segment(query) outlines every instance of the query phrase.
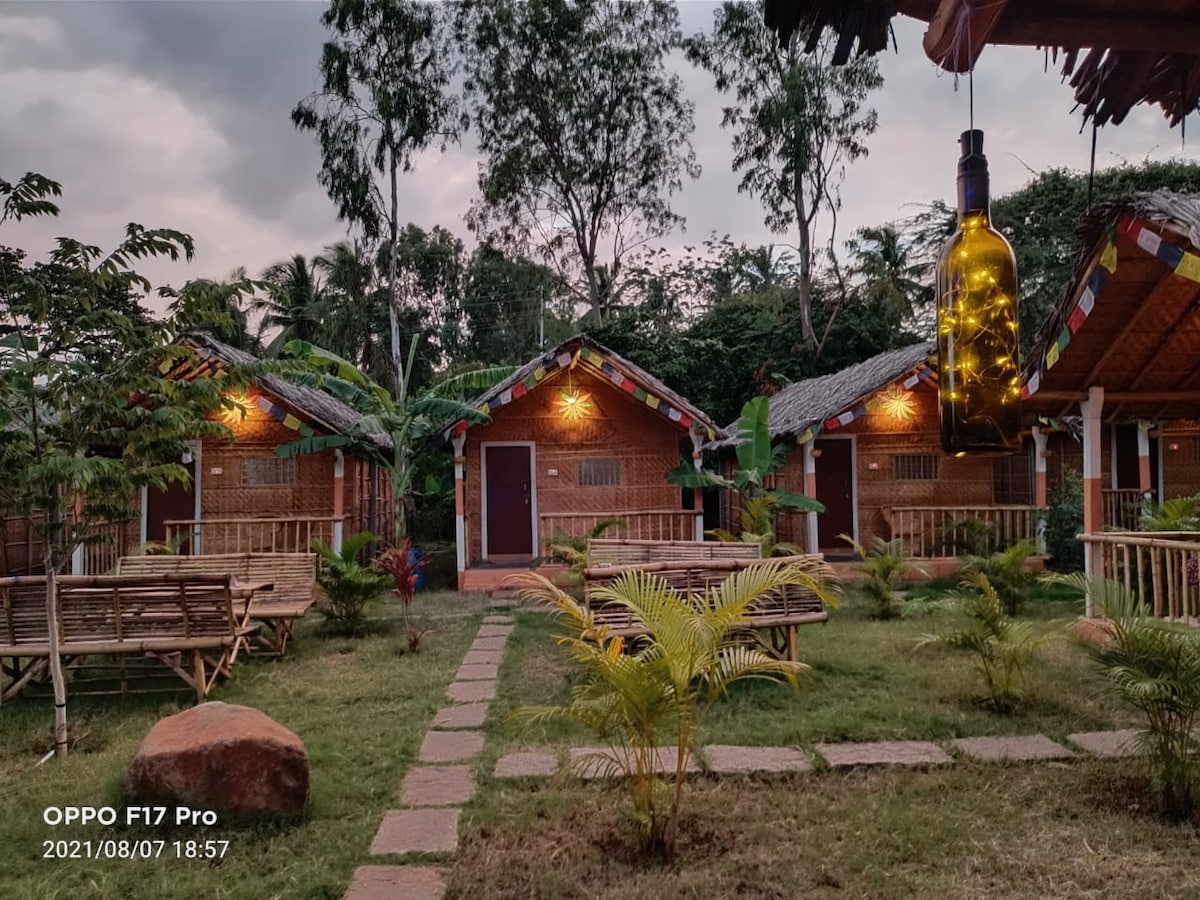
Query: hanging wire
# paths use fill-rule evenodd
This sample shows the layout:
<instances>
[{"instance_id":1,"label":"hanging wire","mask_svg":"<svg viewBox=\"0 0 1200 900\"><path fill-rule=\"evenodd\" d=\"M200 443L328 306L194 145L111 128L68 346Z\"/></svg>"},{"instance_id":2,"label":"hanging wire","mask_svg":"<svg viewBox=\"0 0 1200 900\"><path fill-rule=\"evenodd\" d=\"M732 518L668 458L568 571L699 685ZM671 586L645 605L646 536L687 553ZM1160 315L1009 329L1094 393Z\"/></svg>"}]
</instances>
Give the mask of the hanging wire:
<instances>
[{"instance_id":1,"label":"hanging wire","mask_svg":"<svg viewBox=\"0 0 1200 900\"><path fill-rule=\"evenodd\" d=\"M968 73L969 110L969 128L974 131L974 104L973 77L974 65L972 65Z\"/></svg>"}]
</instances>

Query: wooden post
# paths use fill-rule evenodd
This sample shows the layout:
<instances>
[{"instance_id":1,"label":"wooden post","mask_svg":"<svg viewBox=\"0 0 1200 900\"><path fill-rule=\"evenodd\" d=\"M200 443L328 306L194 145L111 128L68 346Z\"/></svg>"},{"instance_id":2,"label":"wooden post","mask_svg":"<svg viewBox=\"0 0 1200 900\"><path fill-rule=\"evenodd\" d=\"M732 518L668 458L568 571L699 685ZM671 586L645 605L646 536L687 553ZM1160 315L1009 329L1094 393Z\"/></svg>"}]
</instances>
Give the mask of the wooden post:
<instances>
[{"instance_id":1,"label":"wooden post","mask_svg":"<svg viewBox=\"0 0 1200 900\"><path fill-rule=\"evenodd\" d=\"M1104 399L1104 388L1092 385L1088 390L1088 398L1080 403L1083 420L1083 430L1084 534L1100 534L1103 530L1103 493L1101 477L1102 443L1101 415ZM1085 547L1085 570L1089 580L1103 576L1102 549L1100 544L1088 543ZM1093 599L1089 590L1085 613L1090 617L1095 615Z\"/></svg>"},{"instance_id":2,"label":"wooden post","mask_svg":"<svg viewBox=\"0 0 1200 900\"><path fill-rule=\"evenodd\" d=\"M1139 420L1137 428L1137 446L1139 470L1139 490L1143 496L1154 489L1151 480L1149 431L1153 427L1153 423Z\"/></svg>"},{"instance_id":3,"label":"wooden post","mask_svg":"<svg viewBox=\"0 0 1200 900\"><path fill-rule=\"evenodd\" d=\"M66 756L68 751L68 735L66 713L66 685L59 649L59 626L56 576L52 563L51 556L48 552L45 559L46 574L49 665L52 682L54 702L54 719L53 747L56 756Z\"/></svg>"},{"instance_id":4,"label":"wooden post","mask_svg":"<svg viewBox=\"0 0 1200 900\"><path fill-rule=\"evenodd\" d=\"M333 501L332 548L335 553L340 553L343 545L344 505L344 485L345 463L343 451L339 449L334 449L334 480ZM304 550L310 549L306 543Z\"/></svg>"},{"instance_id":5,"label":"wooden post","mask_svg":"<svg viewBox=\"0 0 1200 900\"><path fill-rule=\"evenodd\" d=\"M465 524L465 503L464 476L466 431L455 433L451 440L454 456L455 500L456 567L459 591L464 589L467 552Z\"/></svg>"},{"instance_id":6,"label":"wooden post","mask_svg":"<svg viewBox=\"0 0 1200 900\"><path fill-rule=\"evenodd\" d=\"M804 489L805 495L815 500L816 486L815 458L813 455L814 441L811 439L802 445L803 455ZM809 553L816 553L819 549L818 527L817 512L808 510L805 514L806 534L806 543L805 550Z\"/></svg>"},{"instance_id":7,"label":"wooden post","mask_svg":"<svg viewBox=\"0 0 1200 900\"><path fill-rule=\"evenodd\" d=\"M694 505L695 517L694 540L699 541L704 541L704 525L703 490L697 487L694 491ZM702 456L703 434L693 430L690 434L693 450L692 457L694 466L697 471L702 470Z\"/></svg>"}]
</instances>

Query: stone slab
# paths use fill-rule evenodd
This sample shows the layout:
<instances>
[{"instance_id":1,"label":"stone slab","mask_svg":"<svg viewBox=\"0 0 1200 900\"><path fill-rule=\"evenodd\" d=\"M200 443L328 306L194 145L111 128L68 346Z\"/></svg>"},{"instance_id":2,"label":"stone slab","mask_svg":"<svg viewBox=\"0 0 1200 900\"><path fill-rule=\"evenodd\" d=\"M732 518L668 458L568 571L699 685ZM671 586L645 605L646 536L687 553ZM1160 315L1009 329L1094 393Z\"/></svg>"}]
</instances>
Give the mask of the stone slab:
<instances>
[{"instance_id":1,"label":"stone slab","mask_svg":"<svg viewBox=\"0 0 1200 900\"><path fill-rule=\"evenodd\" d=\"M503 638L508 636L513 630L513 626L509 625L501 625L484 624L480 628L476 636L480 638L499 637Z\"/></svg>"},{"instance_id":2,"label":"stone slab","mask_svg":"<svg viewBox=\"0 0 1200 900\"><path fill-rule=\"evenodd\" d=\"M497 665L502 661L503 651L478 651L472 650L467 653L463 660L463 665Z\"/></svg>"},{"instance_id":3,"label":"stone slab","mask_svg":"<svg viewBox=\"0 0 1200 900\"><path fill-rule=\"evenodd\" d=\"M482 750L484 741L482 733L477 731L429 731L425 736L418 754L419 761L436 763L457 762L472 759Z\"/></svg>"},{"instance_id":4,"label":"stone slab","mask_svg":"<svg viewBox=\"0 0 1200 900\"><path fill-rule=\"evenodd\" d=\"M468 703L444 707L437 712L431 727L444 730L457 729L475 729L483 726L490 705L485 703Z\"/></svg>"},{"instance_id":5,"label":"stone slab","mask_svg":"<svg viewBox=\"0 0 1200 900\"><path fill-rule=\"evenodd\" d=\"M464 663L456 672L456 681L490 681L498 678L498 664L470 664Z\"/></svg>"},{"instance_id":6,"label":"stone slab","mask_svg":"<svg viewBox=\"0 0 1200 900\"><path fill-rule=\"evenodd\" d=\"M517 751L506 754L500 758L495 769L495 776L499 778L528 777L550 777L557 772L559 765L558 755L552 752L538 751Z\"/></svg>"},{"instance_id":7,"label":"stone slab","mask_svg":"<svg viewBox=\"0 0 1200 900\"><path fill-rule=\"evenodd\" d=\"M1139 732L1134 729L1081 733L1068 735L1068 741L1095 756L1109 758L1125 757L1137 755L1138 751L1134 742Z\"/></svg>"},{"instance_id":8,"label":"stone slab","mask_svg":"<svg viewBox=\"0 0 1200 900\"><path fill-rule=\"evenodd\" d=\"M445 892L444 870L437 867L415 866L364 866L356 869L344 900L395 900L400 897L406 900L441 900Z\"/></svg>"},{"instance_id":9,"label":"stone slab","mask_svg":"<svg viewBox=\"0 0 1200 900\"><path fill-rule=\"evenodd\" d=\"M1072 751L1042 735L1027 735L1007 737L983 737L959 739L952 742L952 746L958 751L981 761L1024 761L1069 758L1075 755Z\"/></svg>"},{"instance_id":10,"label":"stone slab","mask_svg":"<svg viewBox=\"0 0 1200 900\"><path fill-rule=\"evenodd\" d=\"M608 776L609 763L604 759L595 758L597 753L610 753L609 748L594 747L576 747L569 750L569 765L572 773L583 779L594 779ZM677 750L672 747L660 747L655 750L655 771L660 774L675 773ZM690 754L684 767L687 772L697 772L700 768Z\"/></svg>"},{"instance_id":11,"label":"stone slab","mask_svg":"<svg viewBox=\"0 0 1200 900\"><path fill-rule=\"evenodd\" d=\"M511 625L514 621L511 616L501 615L488 615L483 618L483 624L488 624Z\"/></svg>"},{"instance_id":12,"label":"stone slab","mask_svg":"<svg viewBox=\"0 0 1200 900\"><path fill-rule=\"evenodd\" d=\"M405 806L417 807L457 806L466 803L475 794L476 784L474 775L470 767L463 765L421 766L410 770L405 777L401 787L401 801Z\"/></svg>"},{"instance_id":13,"label":"stone slab","mask_svg":"<svg viewBox=\"0 0 1200 900\"><path fill-rule=\"evenodd\" d=\"M458 846L458 823L461 810L457 808L432 809L393 810L384 813L384 818L370 848L371 855L395 855L419 852L434 853L454 853Z\"/></svg>"},{"instance_id":14,"label":"stone slab","mask_svg":"<svg viewBox=\"0 0 1200 900\"><path fill-rule=\"evenodd\" d=\"M469 652L502 652L506 644L506 639L502 637L489 637L485 638L478 638L469 646Z\"/></svg>"},{"instance_id":15,"label":"stone slab","mask_svg":"<svg viewBox=\"0 0 1200 900\"><path fill-rule=\"evenodd\" d=\"M952 763L953 759L936 743L924 741L885 741L881 742L817 744L815 749L834 769L849 768L860 766L881 766L896 765L905 766L942 765Z\"/></svg>"},{"instance_id":16,"label":"stone slab","mask_svg":"<svg viewBox=\"0 0 1200 900\"><path fill-rule=\"evenodd\" d=\"M496 681L474 681L454 682L447 688L447 695L453 701L459 703L475 703L485 701L489 701L494 698L496 689Z\"/></svg>"},{"instance_id":17,"label":"stone slab","mask_svg":"<svg viewBox=\"0 0 1200 900\"><path fill-rule=\"evenodd\" d=\"M702 754L710 771L716 773L791 772L806 772L812 769L812 763L805 754L795 748L787 747L754 747L723 745L711 745L703 749Z\"/></svg>"}]
</instances>

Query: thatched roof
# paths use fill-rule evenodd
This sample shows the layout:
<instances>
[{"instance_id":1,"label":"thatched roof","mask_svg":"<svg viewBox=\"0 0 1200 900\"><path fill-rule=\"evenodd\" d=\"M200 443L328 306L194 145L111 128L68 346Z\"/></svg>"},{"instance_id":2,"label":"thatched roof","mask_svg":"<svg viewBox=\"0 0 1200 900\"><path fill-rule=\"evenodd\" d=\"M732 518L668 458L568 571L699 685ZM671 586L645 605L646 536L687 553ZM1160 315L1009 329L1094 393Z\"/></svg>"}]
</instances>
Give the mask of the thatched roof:
<instances>
[{"instance_id":1,"label":"thatched roof","mask_svg":"<svg viewBox=\"0 0 1200 900\"><path fill-rule=\"evenodd\" d=\"M907 375L928 377L930 355L936 352L936 343L931 340L880 354L834 373L794 383L784 388L770 398L768 427L772 438L801 438L810 430L838 417L856 411L875 393ZM711 444L714 449L738 444L736 421L725 429L729 437Z\"/></svg>"},{"instance_id":2,"label":"thatched roof","mask_svg":"<svg viewBox=\"0 0 1200 900\"><path fill-rule=\"evenodd\" d=\"M834 64L844 64L853 52L875 54L886 48L892 35L891 20L900 13L930 24L923 41L927 57L947 71L964 72L971 68L987 43L1047 48L1056 61L1061 52L1063 80L1069 79L1085 118L1100 124L1120 124L1133 106L1142 103L1159 104L1173 127L1200 106L1200 3L1192 0L931 0L764 0L764 21L785 40L798 31L805 36L810 52L827 28L838 36Z\"/></svg>"},{"instance_id":3,"label":"thatched roof","mask_svg":"<svg viewBox=\"0 0 1200 900\"><path fill-rule=\"evenodd\" d=\"M1101 203L1080 221L1074 278L1051 315L1040 328L1024 368L1025 411L1030 415L1063 415L1078 411L1078 396L1092 386L1103 387L1107 395L1104 407L1105 417L1190 418L1200 415L1200 210L1200 195L1158 191L1127 195Z\"/></svg>"},{"instance_id":4,"label":"thatched roof","mask_svg":"<svg viewBox=\"0 0 1200 900\"><path fill-rule=\"evenodd\" d=\"M515 400L537 387L555 372L576 366L582 366L653 409L682 428L702 432L710 439L723 436L721 429L699 408L641 368L585 335L577 335L551 350L531 360L498 384L469 403L486 414ZM452 432L465 430L467 424L461 421L442 432L447 440Z\"/></svg>"},{"instance_id":5,"label":"thatched roof","mask_svg":"<svg viewBox=\"0 0 1200 900\"><path fill-rule=\"evenodd\" d=\"M262 392L278 400L299 418L330 434L353 434L353 426L362 418L353 408L326 392L296 384L283 377L272 374L256 374L249 381ZM201 361L208 361L210 370L213 374L224 367L250 368L260 363L257 357L203 334L191 333L178 342L194 350ZM365 439L383 450L392 450L391 437L385 434L373 434Z\"/></svg>"}]
</instances>

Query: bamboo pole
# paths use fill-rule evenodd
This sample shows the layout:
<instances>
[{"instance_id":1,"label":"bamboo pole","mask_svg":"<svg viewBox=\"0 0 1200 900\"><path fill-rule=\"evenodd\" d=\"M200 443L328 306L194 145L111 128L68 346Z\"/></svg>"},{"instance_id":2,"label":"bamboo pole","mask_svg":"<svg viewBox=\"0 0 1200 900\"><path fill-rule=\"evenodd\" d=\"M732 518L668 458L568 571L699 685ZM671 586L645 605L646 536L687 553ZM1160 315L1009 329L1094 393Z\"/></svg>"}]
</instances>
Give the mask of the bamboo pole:
<instances>
[{"instance_id":1,"label":"bamboo pole","mask_svg":"<svg viewBox=\"0 0 1200 900\"><path fill-rule=\"evenodd\" d=\"M1163 609L1160 578L1159 579L1158 548L1152 545L1150 549L1151 557L1151 573L1155 615L1162 618L1163 613Z\"/></svg>"},{"instance_id":2,"label":"bamboo pole","mask_svg":"<svg viewBox=\"0 0 1200 900\"><path fill-rule=\"evenodd\" d=\"M56 575L49 552L45 555L47 600L46 605L47 610L49 663L54 697L54 722L53 743L55 756L66 756L68 752L68 734L66 712L67 703L65 678L59 653L59 629Z\"/></svg>"}]
</instances>

